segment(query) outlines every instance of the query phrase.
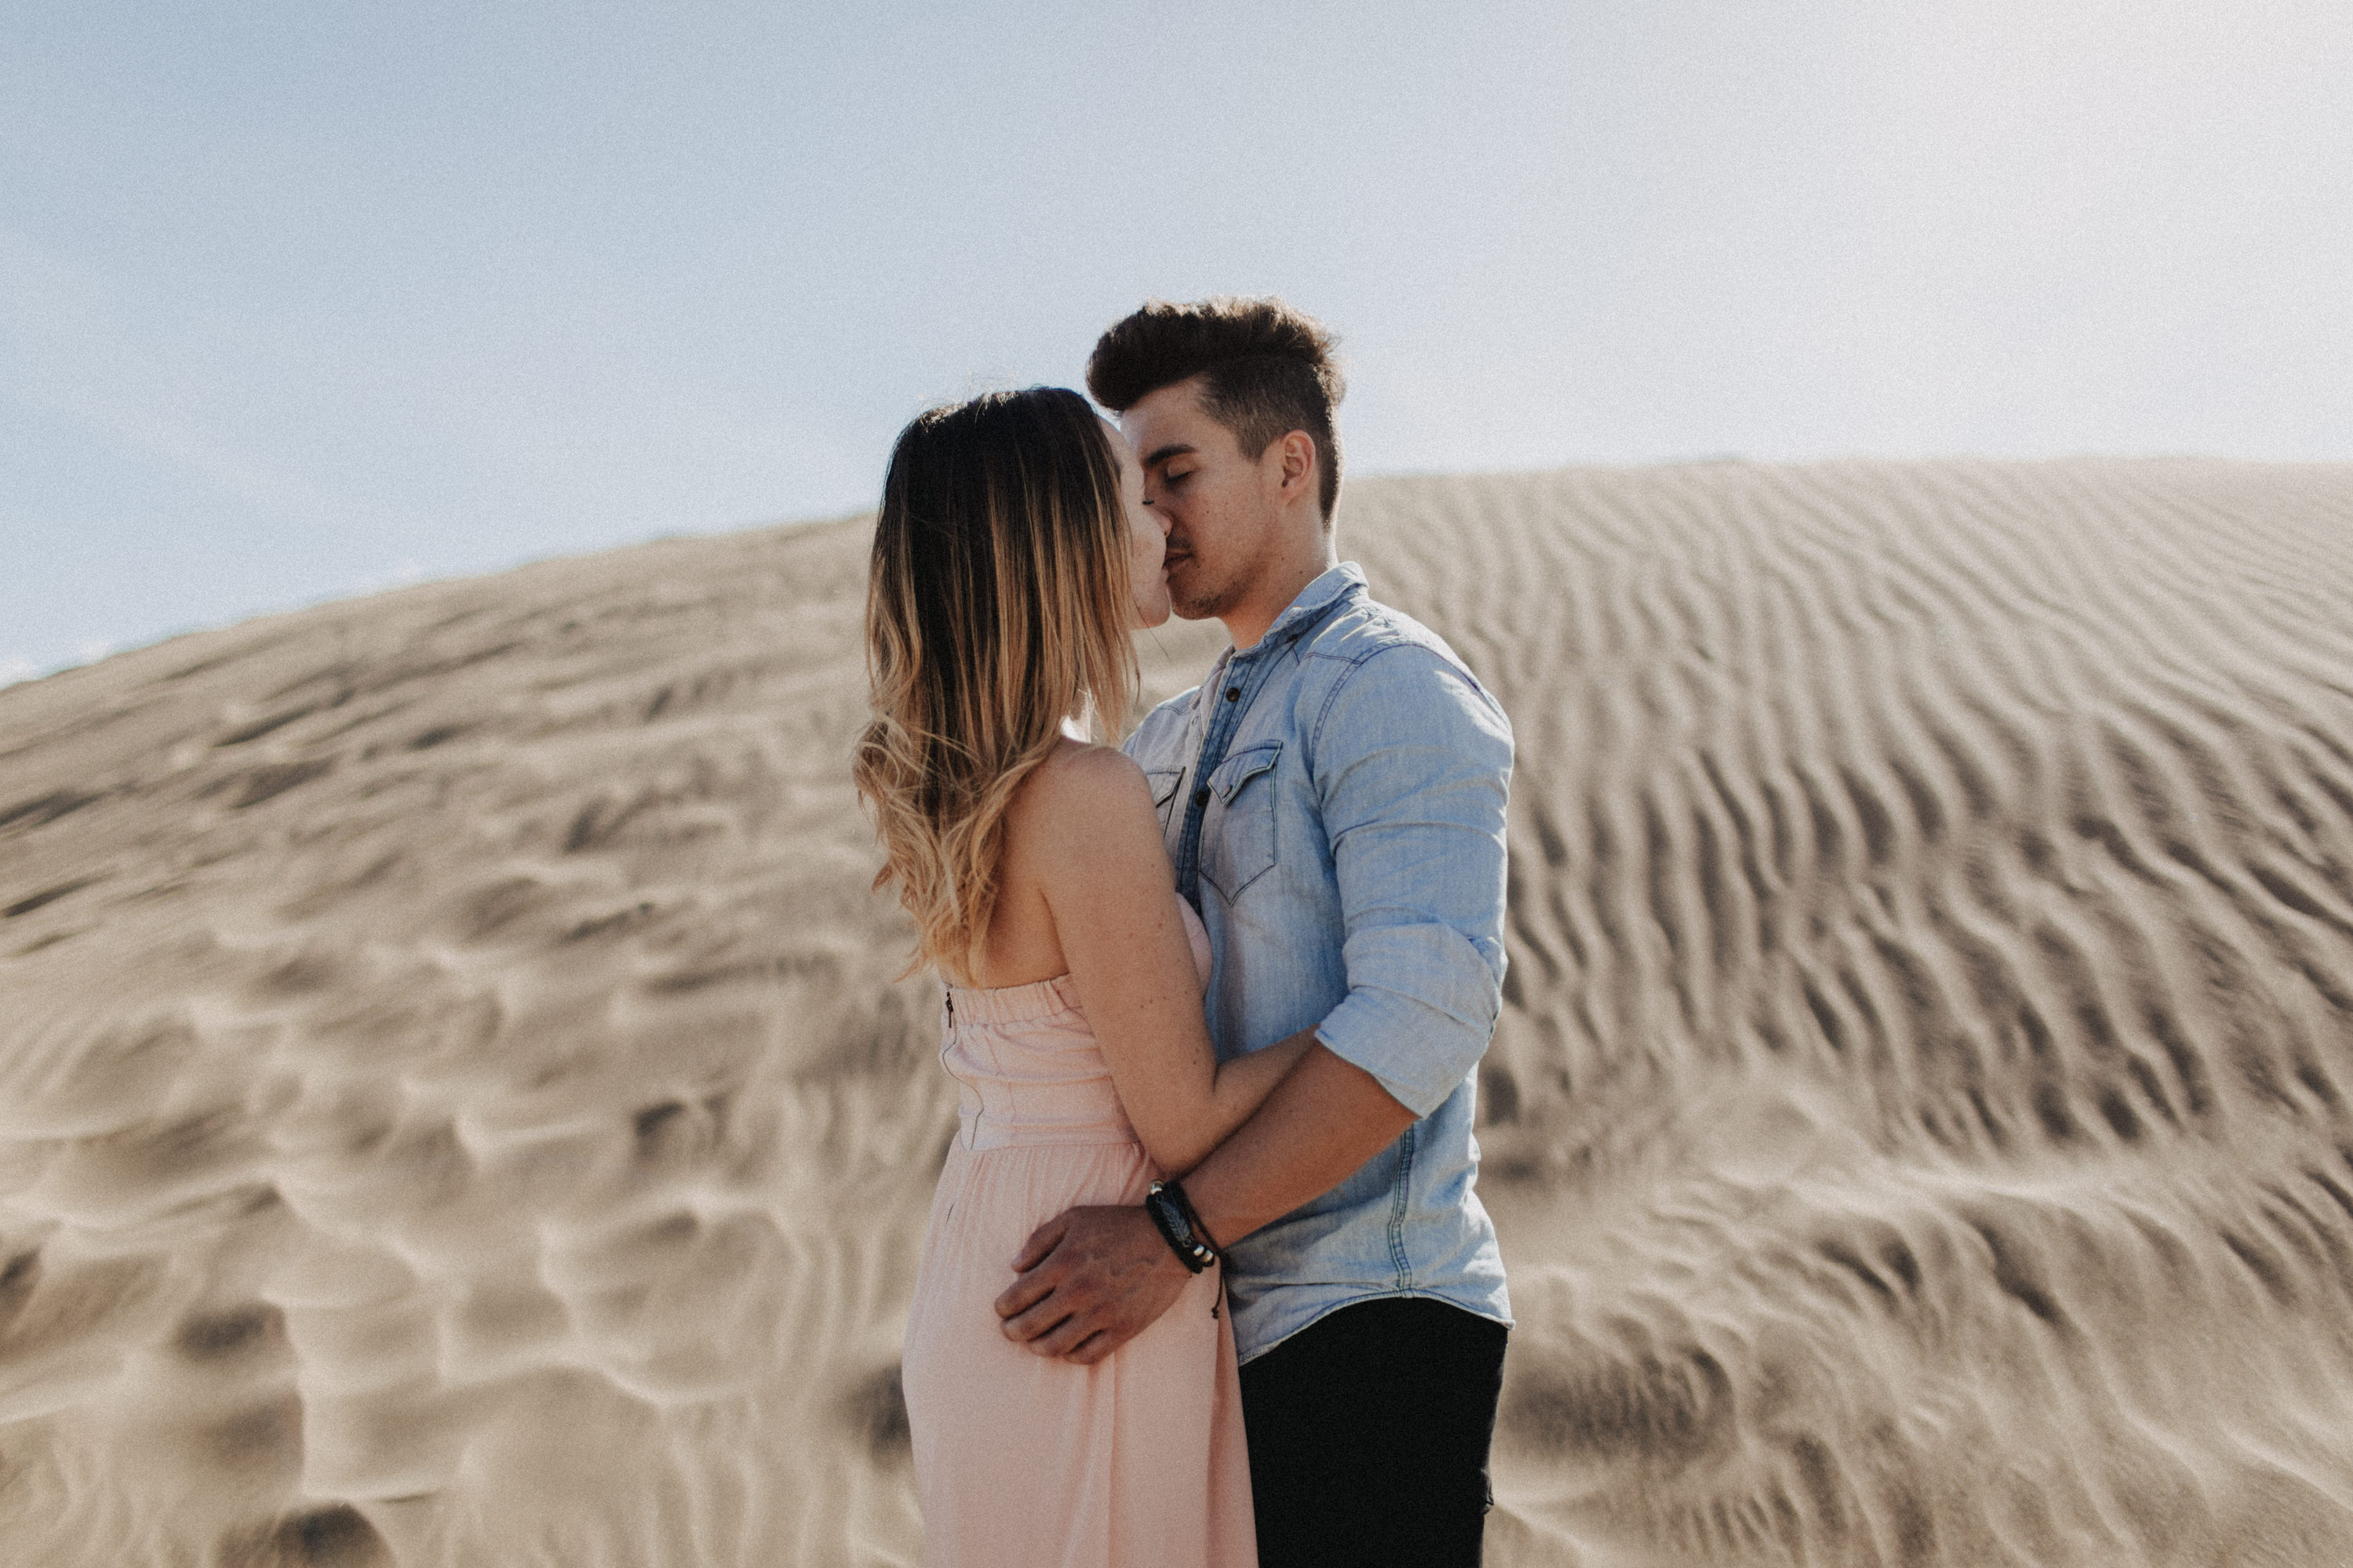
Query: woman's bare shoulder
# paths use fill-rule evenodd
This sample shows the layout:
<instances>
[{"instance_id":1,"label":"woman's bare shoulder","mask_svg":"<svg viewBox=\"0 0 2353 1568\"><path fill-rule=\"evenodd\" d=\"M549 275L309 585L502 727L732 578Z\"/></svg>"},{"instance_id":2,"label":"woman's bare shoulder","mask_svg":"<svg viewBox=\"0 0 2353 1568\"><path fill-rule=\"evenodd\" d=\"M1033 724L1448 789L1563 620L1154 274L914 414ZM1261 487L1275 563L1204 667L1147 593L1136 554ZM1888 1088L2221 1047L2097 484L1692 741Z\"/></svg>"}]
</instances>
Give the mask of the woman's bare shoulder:
<instances>
[{"instance_id":1,"label":"woman's bare shoulder","mask_svg":"<svg viewBox=\"0 0 2353 1568\"><path fill-rule=\"evenodd\" d=\"M1023 784L1008 811L1008 826L1018 833L1050 824L1055 838L1134 830L1139 824L1151 827L1156 841L1156 818L1145 776L1138 764L1113 747L1066 740Z\"/></svg>"},{"instance_id":2,"label":"woman's bare shoulder","mask_svg":"<svg viewBox=\"0 0 2353 1568\"><path fill-rule=\"evenodd\" d=\"M1070 808L1118 809L1140 795L1149 807L1149 789L1142 768L1116 747L1067 739L1033 773L1020 792L1022 804L1046 805L1058 811Z\"/></svg>"}]
</instances>

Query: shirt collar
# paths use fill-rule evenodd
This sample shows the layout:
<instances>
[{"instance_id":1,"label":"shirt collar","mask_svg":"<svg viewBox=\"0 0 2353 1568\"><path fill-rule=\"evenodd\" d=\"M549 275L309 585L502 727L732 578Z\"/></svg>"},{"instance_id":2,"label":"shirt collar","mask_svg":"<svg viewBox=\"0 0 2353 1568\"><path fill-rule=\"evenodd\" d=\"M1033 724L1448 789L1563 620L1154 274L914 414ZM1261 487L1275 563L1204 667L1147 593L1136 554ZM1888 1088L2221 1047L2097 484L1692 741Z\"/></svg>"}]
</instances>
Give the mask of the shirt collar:
<instances>
[{"instance_id":1,"label":"shirt collar","mask_svg":"<svg viewBox=\"0 0 2353 1568\"><path fill-rule=\"evenodd\" d=\"M1312 581L1277 618L1261 639L1250 649L1235 650L1244 655L1272 645L1278 637L1319 616L1345 595L1365 588L1367 581L1360 566L1353 562L1340 562Z\"/></svg>"},{"instance_id":2,"label":"shirt collar","mask_svg":"<svg viewBox=\"0 0 2353 1568\"><path fill-rule=\"evenodd\" d=\"M1247 658L1276 643L1278 635L1320 617L1342 597L1366 589L1367 581L1359 564L1345 561L1327 570L1308 584L1270 627L1266 635L1249 649L1237 649L1229 644L1214 662L1211 670L1197 691L1193 706L1198 713L1209 708L1211 696L1222 686L1224 672L1237 658Z\"/></svg>"}]
</instances>

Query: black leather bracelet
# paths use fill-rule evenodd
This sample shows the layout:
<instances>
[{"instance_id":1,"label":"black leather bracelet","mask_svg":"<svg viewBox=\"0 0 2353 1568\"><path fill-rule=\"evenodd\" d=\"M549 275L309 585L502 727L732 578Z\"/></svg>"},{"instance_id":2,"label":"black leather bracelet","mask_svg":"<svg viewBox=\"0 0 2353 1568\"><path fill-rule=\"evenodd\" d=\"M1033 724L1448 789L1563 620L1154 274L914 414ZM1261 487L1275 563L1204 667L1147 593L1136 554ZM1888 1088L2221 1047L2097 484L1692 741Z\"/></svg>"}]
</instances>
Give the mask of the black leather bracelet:
<instances>
[{"instance_id":1,"label":"black leather bracelet","mask_svg":"<svg viewBox=\"0 0 2353 1568\"><path fill-rule=\"evenodd\" d=\"M1219 1252L1209 1243L1180 1186L1175 1182L1153 1181L1144 1203L1157 1229L1189 1272L1198 1274L1212 1262L1222 1261Z\"/></svg>"}]
</instances>

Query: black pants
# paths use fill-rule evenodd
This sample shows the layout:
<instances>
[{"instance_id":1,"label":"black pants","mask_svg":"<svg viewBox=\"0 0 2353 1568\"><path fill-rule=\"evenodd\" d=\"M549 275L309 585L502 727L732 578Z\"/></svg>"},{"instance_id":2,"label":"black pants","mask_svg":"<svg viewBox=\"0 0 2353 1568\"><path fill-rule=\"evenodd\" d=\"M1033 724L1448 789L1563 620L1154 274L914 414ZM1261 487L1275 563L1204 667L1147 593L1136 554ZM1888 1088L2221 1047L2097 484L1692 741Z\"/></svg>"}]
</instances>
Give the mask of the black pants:
<instances>
[{"instance_id":1,"label":"black pants","mask_svg":"<svg viewBox=\"0 0 2353 1568\"><path fill-rule=\"evenodd\" d=\"M1427 1299L1383 1299L1335 1310L1240 1369L1261 1568L1311 1568L1395 1564L1420 1568L1476 1568L1490 1495L1488 1463L1507 1333L1504 1327L1445 1303Z\"/></svg>"}]
</instances>

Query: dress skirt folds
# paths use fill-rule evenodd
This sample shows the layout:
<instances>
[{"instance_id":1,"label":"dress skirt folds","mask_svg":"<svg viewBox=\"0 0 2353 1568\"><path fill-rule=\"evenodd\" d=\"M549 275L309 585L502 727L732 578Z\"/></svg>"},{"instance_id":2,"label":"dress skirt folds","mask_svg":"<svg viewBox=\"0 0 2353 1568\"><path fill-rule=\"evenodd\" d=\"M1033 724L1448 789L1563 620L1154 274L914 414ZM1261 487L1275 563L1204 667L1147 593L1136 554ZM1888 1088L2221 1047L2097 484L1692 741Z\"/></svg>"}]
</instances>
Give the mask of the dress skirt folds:
<instances>
[{"instance_id":1,"label":"dress skirt folds","mask_svg":"<svg viewBox=\"0 0 2353 1568\"><path fill-rule=\"evenodd\" d=\"M1099 1050L1067 978L1012 988L949 988L943 1063L962 1087L960 1127L934 1194L902 1366L929 1568L1254 1568L1251 1502L1234 1348L1214 1268L1195 1278L1162 1319L1092 1367L1041 1358L1004 1338L992 1302L1013 1280L1010 1261L1035 1228L1073 1205L1138 1205L1155 1172L1124 1117ZM1186 909L1198 963L1207 967L1207 938Z\"/></svg>"}]
</instances>

